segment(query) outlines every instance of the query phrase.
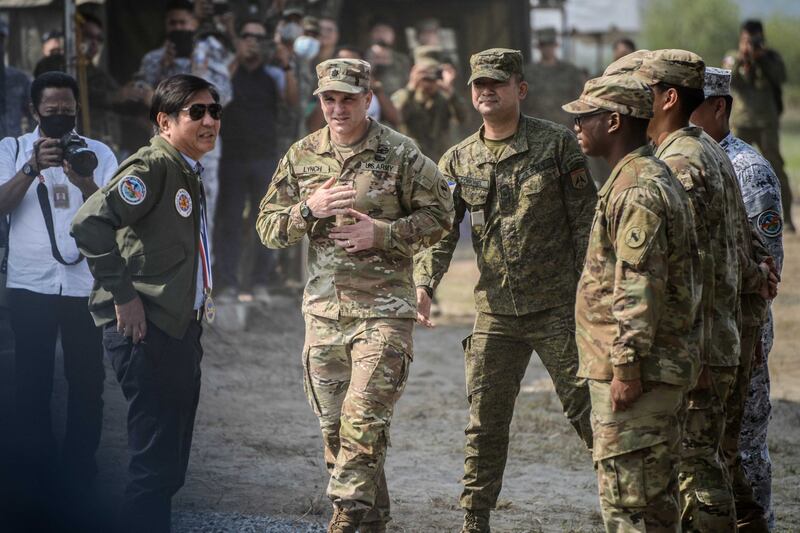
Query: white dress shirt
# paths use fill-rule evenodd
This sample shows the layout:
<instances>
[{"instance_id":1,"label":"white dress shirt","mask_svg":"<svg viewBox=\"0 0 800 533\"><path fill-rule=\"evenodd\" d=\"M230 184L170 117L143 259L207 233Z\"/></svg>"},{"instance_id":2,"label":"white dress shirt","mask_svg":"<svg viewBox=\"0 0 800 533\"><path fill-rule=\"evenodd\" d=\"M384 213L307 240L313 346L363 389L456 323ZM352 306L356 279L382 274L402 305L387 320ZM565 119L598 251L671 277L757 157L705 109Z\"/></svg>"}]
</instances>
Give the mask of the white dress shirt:
<instances>
[{"instance_id":1,"label":"white dress shirt","mask_svg":"<svg viewBox=\"0 0 800 533\"><path fill-rule=\"evenodd\" d=\"M11 212L10 225L7 288L25 289L42 294L58 294L75 297L89 297L93 283L93 278L85 260L73 266L61 265L52 255L49 237L37 195L39 179L35 178L17 207ZM74 240L70 235L70 226L73 218L83 201L82 191L71 183L61 167L52 167L41 171L50 199L56 244L64 260L70 262L75 260L79 253ZM15 160L16 146L15 138L8 137L0 140L0 185L7 184L31 157L34 147L34 142L40 135L38 126L33 132L19 137L19 152ZM111 179L118 167L117 161L111 149L103 143L84 137L89 149L95 153L99 164L94 173L94 181L100 188ZM53 187L67 185L68 207L62 208L54 206Z\"/></svg>"}]
</instances>

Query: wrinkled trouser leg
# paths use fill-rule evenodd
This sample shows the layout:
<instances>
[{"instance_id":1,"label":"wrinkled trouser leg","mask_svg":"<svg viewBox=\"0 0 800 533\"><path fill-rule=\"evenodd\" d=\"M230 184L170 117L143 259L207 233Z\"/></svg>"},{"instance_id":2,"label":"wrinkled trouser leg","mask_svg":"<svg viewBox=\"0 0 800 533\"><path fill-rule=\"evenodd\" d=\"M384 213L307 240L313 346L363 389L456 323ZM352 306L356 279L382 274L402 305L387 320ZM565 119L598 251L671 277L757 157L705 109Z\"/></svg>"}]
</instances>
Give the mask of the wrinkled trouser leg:
<instances>
[{"instance_id":1,"label":"wrinkled trouser leg","mask_svg":"<svg viewBox=\"0 0 800 533\"><path fill-rule=\"evenodd\" d=\"M711 388L691 391L681 448L680 483L682 513L681 518L683 530L687 532L734 531L736 522L732 489L728 468L722 453L722 441L725 428L726 407L739 367L710 367Z\"/></svg>"},{"instance_id":2,"label":"wrinkled trouser leg","mask_svg":"<svg viewBox=\"0 0 800 533\"><path fill-rule=\"evenodd\" d=\"M466 378L469 407L469 423L466 429L465 466L463 481L464 487L460 501L461 507L471 510L484 510L494 508L502 486L502 479L507 458L509 441L509 430L515 403L532 351L536 350L551 377L566 414L588 446L591 442L590 411L588 389L584 382L576 378L578 359L574 338L574 325L571 305L561 307L518 317L478 313L472 335L464 341Z\"/></svg>"},{"instance_id":3,"label":"wrinkled trouser leg","mask_svg":"<svg viewBox=\"0 0 800 533\"><path fill-rule=\"evenodd\" d=\"M682 421L685 411L685 387L661 383L643 382L643 394L632 406L623 411L614 412L611 407L610 382L590 380L589 387L591 396L594 437L593 455L597 472L601 510L606 531L610 533L647 532L681 532L678 480L678 466Z\"/></svg>"},{"instance_id":4,"label":"wrinkled trouser leg","mask_svg":"<svg viewBox=\"0 0 800 533\"><path fill-rule=\"evenodd\" d=\"M413 321L409 319L350 319L333 320L306 314L306 346L304 350L304 383L308 400L319 420L323 436L326 465L331 477L326 493L336 506L369 510L361 522L389 521L390 504L383 466L389 441L389 428L395 403L403 392L411 362Z\"/></svg>"},{"instance_id":5,"label":"wrinkled trouser leg","mask_svg":"<svg viewBox=\"0 0 800 533\"><path fill-rule=\"evenodd\" d=\"M729 470L734 498L737 523L740 531L755 532L768 532L764 510L754 499L752 488L745 475L739 451L739 443L746 400L750 386L751 372L756 343L760 341L761 328L756 326L743 327L742 333L740 365L737 370L736 381L732 389L727 405L725 431L722 448L723 454Z\"/></svg>"}]
</instances>

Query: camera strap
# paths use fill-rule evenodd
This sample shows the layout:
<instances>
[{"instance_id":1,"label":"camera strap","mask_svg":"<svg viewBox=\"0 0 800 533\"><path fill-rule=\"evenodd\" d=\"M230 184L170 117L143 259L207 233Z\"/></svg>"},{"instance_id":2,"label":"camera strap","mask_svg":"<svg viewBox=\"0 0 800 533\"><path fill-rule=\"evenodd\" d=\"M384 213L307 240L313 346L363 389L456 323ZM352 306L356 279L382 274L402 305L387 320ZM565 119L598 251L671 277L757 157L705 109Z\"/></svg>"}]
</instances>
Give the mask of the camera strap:
<instances>
[{"instance_id":1,"label":"camera strap","mask_svg":"<svg viewBox=\"0 0 800 533\"><path fill-rule=\"evenodd\" d=\"M37 194L42 213L44 218L51 246L51 251L54 258L63 265L68 266L76 265L85 258L80 252L76 261L69 262L65 261L59 251L55 238L53 218L52 211L49 199L47 188L41 180L37 187Z\"/></svg>"}]
</instances>

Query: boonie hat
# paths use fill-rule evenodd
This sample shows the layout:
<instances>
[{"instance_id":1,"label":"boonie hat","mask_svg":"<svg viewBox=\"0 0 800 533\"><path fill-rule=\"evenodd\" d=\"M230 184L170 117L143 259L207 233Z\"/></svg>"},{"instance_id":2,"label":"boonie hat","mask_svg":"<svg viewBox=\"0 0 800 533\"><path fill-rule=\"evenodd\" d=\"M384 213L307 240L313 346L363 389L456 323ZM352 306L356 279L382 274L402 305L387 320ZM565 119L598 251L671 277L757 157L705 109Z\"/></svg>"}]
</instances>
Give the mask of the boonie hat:
<instances>
[{"instance_id":1,"label":"boonie hat","mask_svg":"<svg viewBox=\"0 0 800 533\"><path fill-rule=\"evenodd\" d=\"M355 94L369 90L370 86L370 64L364 60L338 58L325 61L317 65L316 70L318 78L318 87L312 94L316 95L326 91L337 91Z\"/></svg>"},{"instance_id":2,"label":"boonie hat","mask_svg":"<svg viewBox=\"0 0 800 533\"><path fill-rule=\"evenodd\" d=\"M499 48L492 48L472 55L470 59L471 75L467 82L468 85L478 78L488 78L500 81L506 81L514 74L522 74L522 53L518 50Z\"/></svg>"},{"instance_id":3,"label":"boonie hat","mask_svg":"<svg viewBox=\"0 0 800 533\"><path fill-rule=\"evenodd\" d=\"M603 76L588 80L579 98L562 106L565 111L572 114L581 115L603 110L614 112L642 119L650 119L653 115L653 94L651 89L642 81L628 74L622 74Z\"/></svg>"}]
</instances>

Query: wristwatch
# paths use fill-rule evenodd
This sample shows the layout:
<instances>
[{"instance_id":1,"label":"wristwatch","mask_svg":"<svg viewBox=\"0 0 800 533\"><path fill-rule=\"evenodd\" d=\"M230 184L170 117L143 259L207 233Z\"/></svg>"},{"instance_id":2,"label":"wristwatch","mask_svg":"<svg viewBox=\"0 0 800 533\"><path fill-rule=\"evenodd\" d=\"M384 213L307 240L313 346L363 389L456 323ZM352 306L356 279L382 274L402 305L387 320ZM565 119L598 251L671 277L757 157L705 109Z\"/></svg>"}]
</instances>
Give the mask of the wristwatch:
<instances>
[{"instance_id":1,"label":"wristwatch","mask_svg":"<svg viewBox=\"0 0 800 533\"><path fill-rule=\"evenodd\" d=\"M22 168L22 172L27 176L34 178L38 176L39 172L29 163L25 163L23 167Z\"/></svg>"},{"instance_id":2,"label":"wristwatch","mask_svg":"<svg viewBox=\"0 0 800 533\"><path fill-rule=\"evenodd\" d=\"M304 200L300 205L300 213L303 218L303 219L307 220L311 218L312 214L310 209L307 204Z\"/></svg>"}]
</instances>

